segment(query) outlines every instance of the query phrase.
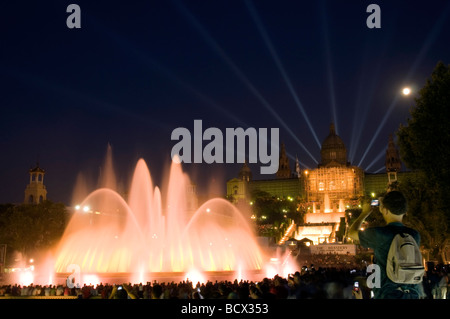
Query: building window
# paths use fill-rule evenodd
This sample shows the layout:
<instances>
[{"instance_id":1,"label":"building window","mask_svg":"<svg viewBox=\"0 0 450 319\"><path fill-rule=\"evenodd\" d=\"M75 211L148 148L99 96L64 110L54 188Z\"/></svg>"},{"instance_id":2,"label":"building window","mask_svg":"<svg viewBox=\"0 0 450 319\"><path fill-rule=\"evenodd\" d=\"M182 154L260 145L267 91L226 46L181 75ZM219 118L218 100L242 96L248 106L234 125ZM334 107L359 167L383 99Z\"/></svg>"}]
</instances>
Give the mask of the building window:
<instances>
[{"instance_id":1,"label":"building window","mask_svg":"<svg viewBox=\"0 0 450 319\"><path fill-rule=\"evenodd\" d=\"M335 186L334 181L330 181L329 186L329 190L335 190Z\"/></svg>"}]
</instances>

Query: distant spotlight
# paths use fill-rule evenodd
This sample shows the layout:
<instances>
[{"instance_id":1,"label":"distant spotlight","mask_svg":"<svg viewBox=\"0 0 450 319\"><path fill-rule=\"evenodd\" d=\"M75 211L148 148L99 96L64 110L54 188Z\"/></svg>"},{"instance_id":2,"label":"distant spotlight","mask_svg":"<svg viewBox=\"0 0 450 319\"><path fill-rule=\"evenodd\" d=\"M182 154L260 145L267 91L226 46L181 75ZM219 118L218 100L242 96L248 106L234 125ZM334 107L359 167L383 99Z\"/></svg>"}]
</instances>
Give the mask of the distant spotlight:
<instances>
[{"instance_id":1,"label":"distant spotlight","mask_svg":"<svg viewBox=\"0 0 450 319\"><path fill-rule=\"evenodd\" d=\"M80 205L76 205L75 208L77 210L81 209L80 208Z\"/></svg>"},{"instance_id":2,"label":"distant spotlight","mask_svg":"<svg viewBox=\"0 0 450 319\"><path fill-rule=\"evenodd\" d=\"M404 87L402 91L403 95L407 96L408 95L411 93L411 89L407 87Z\"/></svg>"},{"instance_id":3,"label":"distant spotlight","mask_svg":"<svg viewBox=\"0 0 450 319\"><path fill-rule=\"evenodd\" d=\"M84 212L88 212L90 209L90 207L88 206L84 206L83 209Z\"/></svg>"}]
</instances>

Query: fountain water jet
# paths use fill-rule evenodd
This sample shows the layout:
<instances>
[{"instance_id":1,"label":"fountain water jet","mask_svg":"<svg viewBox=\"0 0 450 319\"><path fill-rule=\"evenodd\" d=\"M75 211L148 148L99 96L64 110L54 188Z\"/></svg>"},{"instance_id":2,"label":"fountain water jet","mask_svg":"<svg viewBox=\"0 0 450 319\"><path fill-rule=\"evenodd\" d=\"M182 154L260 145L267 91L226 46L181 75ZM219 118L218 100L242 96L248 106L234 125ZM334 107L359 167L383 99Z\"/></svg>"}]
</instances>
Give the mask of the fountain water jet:
<instances>
[{"instance_id":1,"label":"fountain water jet","mask_svg":"<svg viewBox=\"0 0 450 319\"><path fill-rule=\"evenodd\" d=\"M140 159L136 164L127 200L114 190L115 177L103 175L104 187L91 192L83 201L69 223L57 249L55 271L61 274L66 273L70 264L79 265L82 274L95 274L114 277L118 274L131 280L142 281L159 273L169 277L173 274L184 274L195 271L203 272L232 272L241 274L250 271L260 271L263 267L263 257L250 226L237 208L226 200L218 198L209 200L199 207L193 214L187 211L188 201L186 190L190 182L188 176L182 172L181 165L174 161L171 166L166 200L163 205L159 188L153 186L150 172L144 160ZM106 173L113 174L110 150L108 150Z\"/></svg>"},{"instance_id":2,"label":"fountain water jet","mask_svg":"<svg viewBox=\"0 0 450 319\"><path fill-rule=\"evenodd\" d=\"M330 201L328 193L325 193L324 198L324 211L325 213L329 213L333 211L332 210L330 207Z\"/></svg>"}]
</instances>

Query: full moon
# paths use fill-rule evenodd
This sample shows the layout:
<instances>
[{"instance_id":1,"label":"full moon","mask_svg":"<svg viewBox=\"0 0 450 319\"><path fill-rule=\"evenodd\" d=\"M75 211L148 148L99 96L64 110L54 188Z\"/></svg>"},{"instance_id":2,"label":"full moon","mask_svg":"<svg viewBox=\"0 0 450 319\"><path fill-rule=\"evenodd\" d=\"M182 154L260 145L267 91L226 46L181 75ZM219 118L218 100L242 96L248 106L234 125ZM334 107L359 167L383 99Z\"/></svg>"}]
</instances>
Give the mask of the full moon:
<instances>
[{"instance_id":1,"label":"full moon","mask_svg":"<svg viewBox=\"0 0 450 319\"><path fill-rule=\"evenodd\" d=\"M411 93L411 89L407 87L404 87L402 91L403 95L409 95Z\"/></svg>"}]
</instances>

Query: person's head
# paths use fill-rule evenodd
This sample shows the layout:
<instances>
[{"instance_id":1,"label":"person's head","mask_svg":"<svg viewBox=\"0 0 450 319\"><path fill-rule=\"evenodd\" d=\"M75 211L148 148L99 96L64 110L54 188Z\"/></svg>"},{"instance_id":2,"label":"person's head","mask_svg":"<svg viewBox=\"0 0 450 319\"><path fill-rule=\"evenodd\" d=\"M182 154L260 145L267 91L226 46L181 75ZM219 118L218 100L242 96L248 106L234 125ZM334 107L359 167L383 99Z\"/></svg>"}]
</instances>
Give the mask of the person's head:
<instances>
[{"instance_id":1,"label":"person's head","mask_svg":"<svg viewBox=\"0 0 450 319\"><path fill-rule=\"evenodd\" d=\"M391 217L395 219L401 219L407 211L407 203L406 199L403 194L399 191L391 191L386 194L380 201L380 210L384 218Z\"/></svg>"}]
</instances>

